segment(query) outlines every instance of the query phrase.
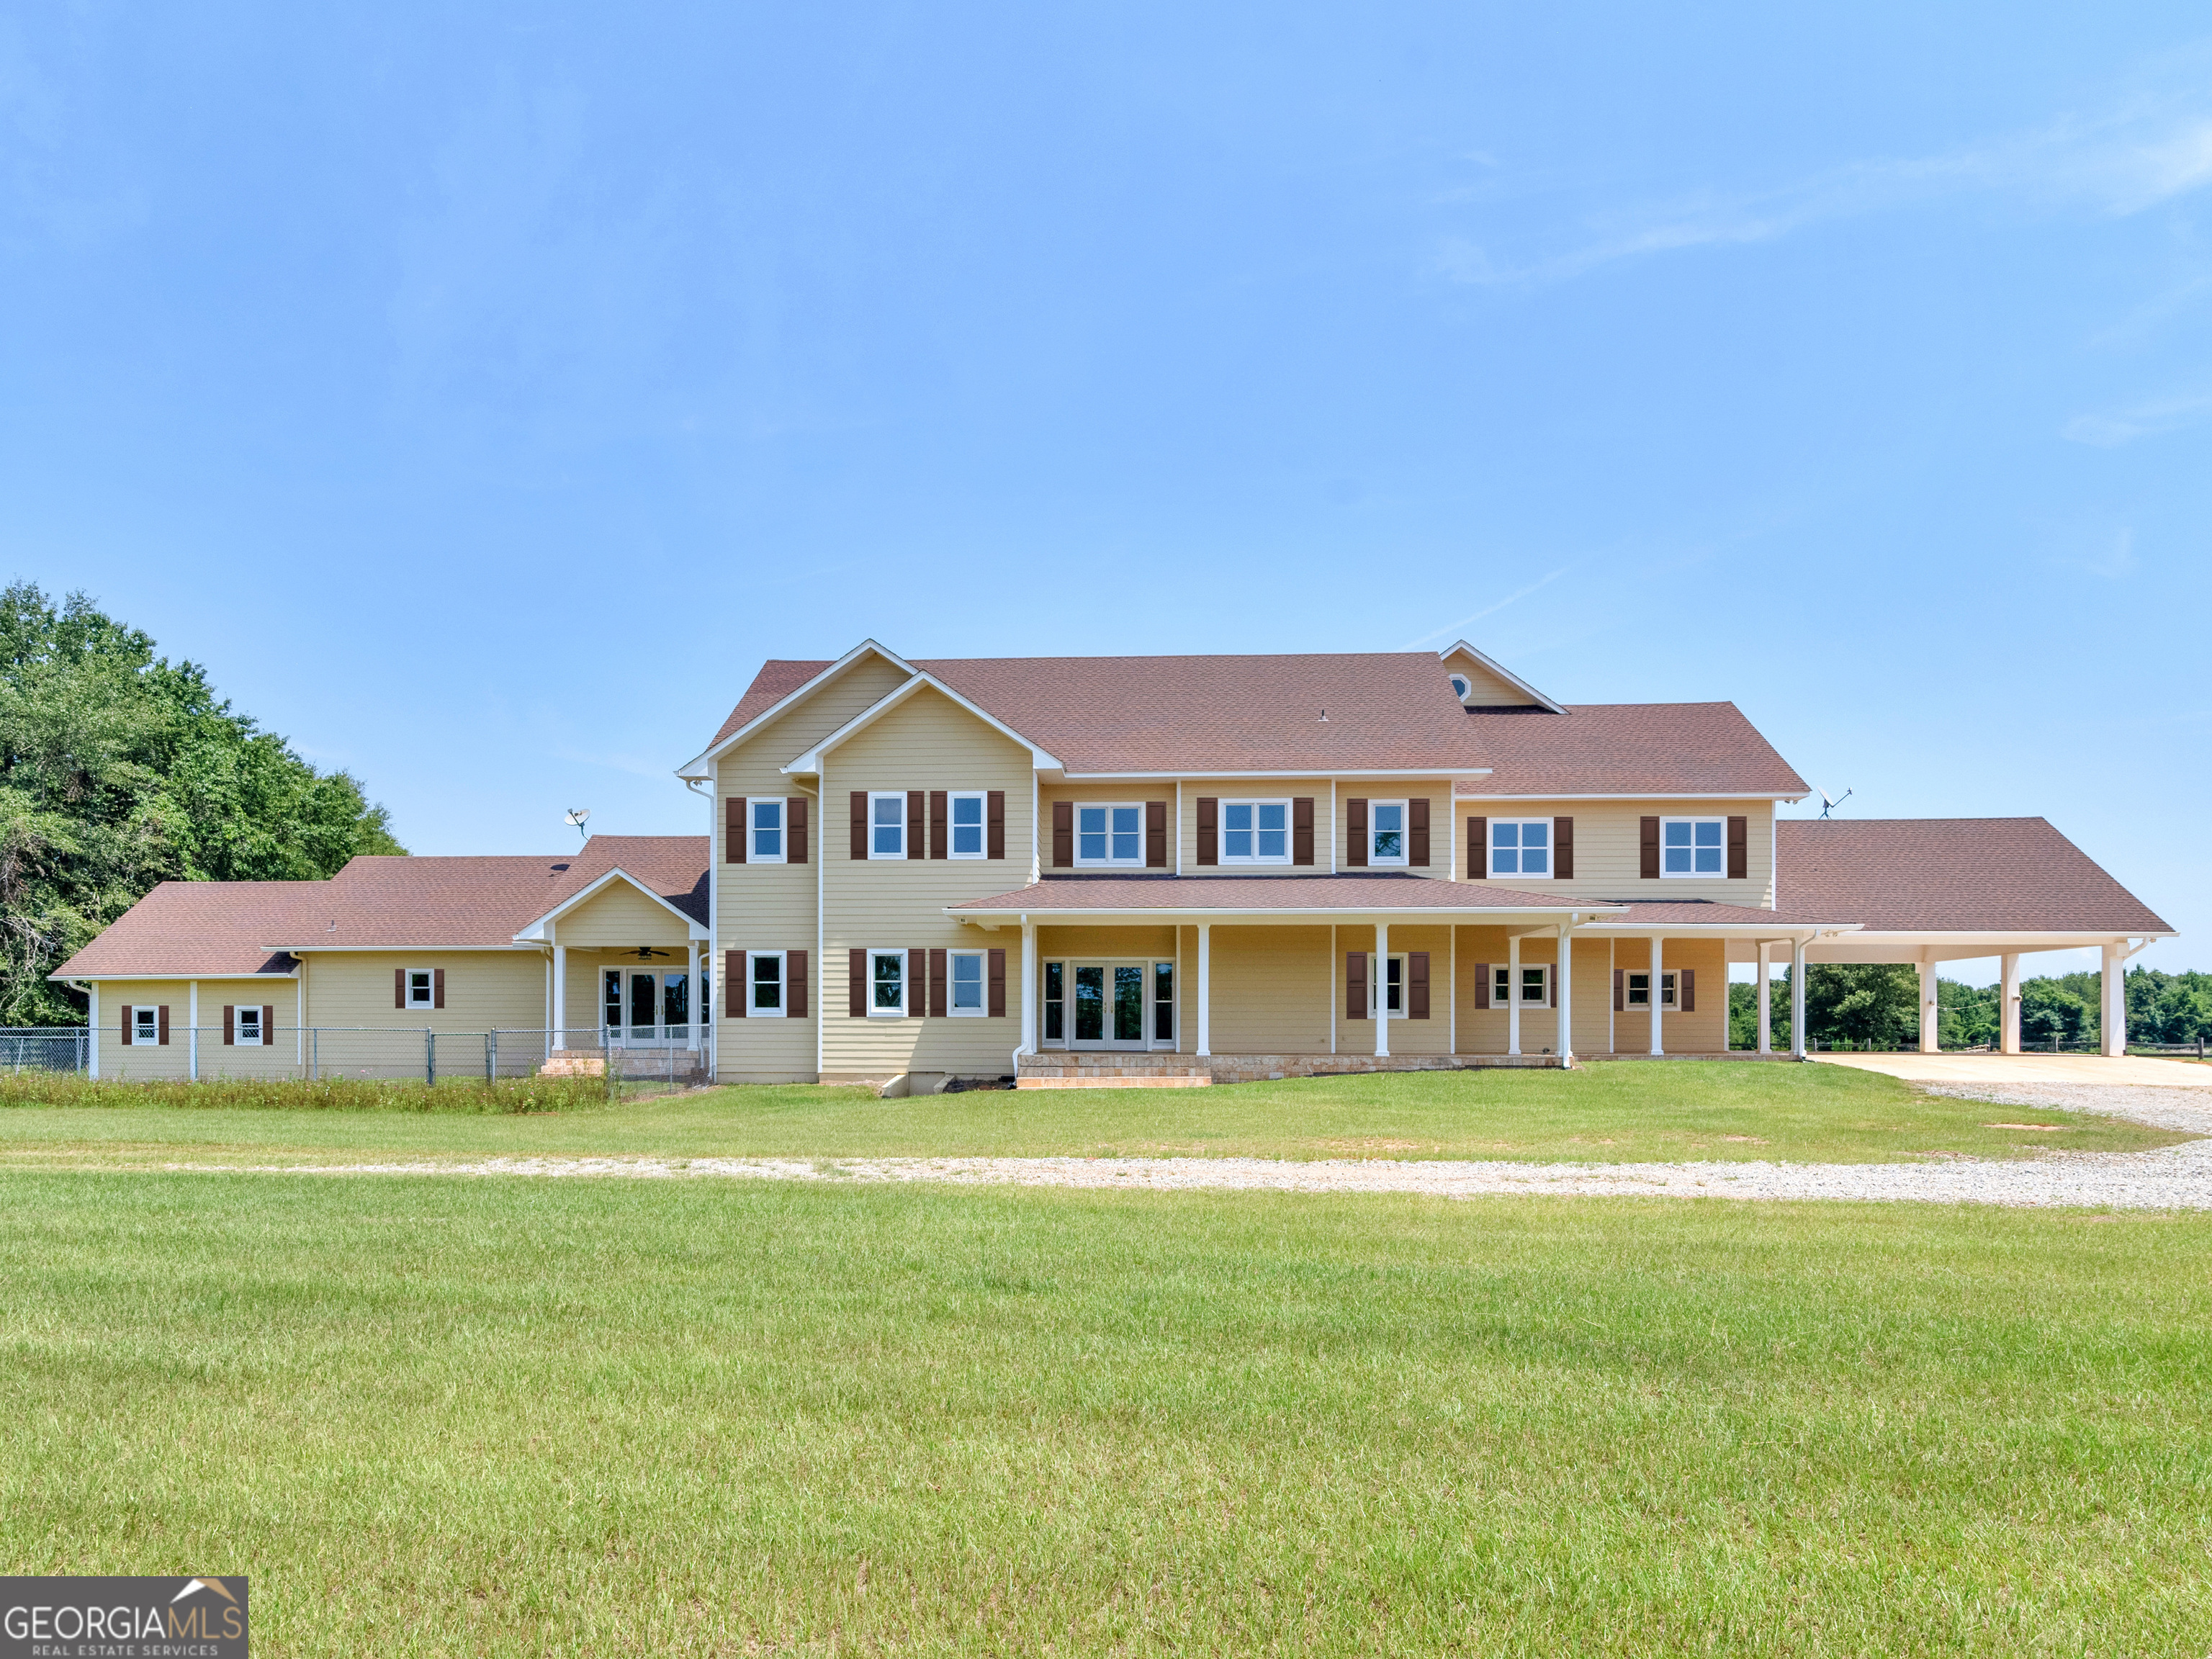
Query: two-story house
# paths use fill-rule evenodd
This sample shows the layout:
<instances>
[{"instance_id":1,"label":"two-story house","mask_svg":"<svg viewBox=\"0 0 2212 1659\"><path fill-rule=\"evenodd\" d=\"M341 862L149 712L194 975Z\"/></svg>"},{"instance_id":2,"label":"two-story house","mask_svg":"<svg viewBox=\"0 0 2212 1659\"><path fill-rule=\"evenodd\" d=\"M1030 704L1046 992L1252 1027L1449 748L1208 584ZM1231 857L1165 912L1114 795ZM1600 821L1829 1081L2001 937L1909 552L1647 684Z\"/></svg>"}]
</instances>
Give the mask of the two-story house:
<instances>
[{"instance_id":1,"label":"two-story house","mask_svg":"<svg viewBox=\"0 0 2212 1659\"><path fill-rule=\"evenodd\" d=\"M2107 1048L2124 1041L2118 964L2167 927L2042 819L1778 821L1807 786L1731 703L1563 705L1464 643L1432 653L908 660L869 641L834 661L769 661L682 777L709 803L705 837L595 837L575 856L356 859L329 883L164 884L58 973L88 991L103 1074L200 1077L212 1070L399 1074L435 1066L442 1036L448 1073L527 1071L560 1050L671 1052L724 1081L1019 1079L1026 1084L1183 1082L1384 1067L1569 1064L1571 1058L1724 1054L1731 963L1913 962L1930 1005L1941 962L1998 956L2008 986L2005 1047L2017 1049L2021 953L2094 945L2105 953Z\"/></svg>"}]
</instances>

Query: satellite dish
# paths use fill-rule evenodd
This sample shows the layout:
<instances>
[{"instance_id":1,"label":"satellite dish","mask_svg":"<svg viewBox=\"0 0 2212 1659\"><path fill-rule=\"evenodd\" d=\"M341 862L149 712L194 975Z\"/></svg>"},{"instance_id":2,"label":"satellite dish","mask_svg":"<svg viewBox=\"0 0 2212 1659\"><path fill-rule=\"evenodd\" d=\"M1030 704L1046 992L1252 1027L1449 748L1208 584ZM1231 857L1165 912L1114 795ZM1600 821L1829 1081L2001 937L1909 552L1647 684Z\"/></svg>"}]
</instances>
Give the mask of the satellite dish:
<instances>
[{"instance_id":1,"label":"satellite dish","mask_svg":"<svg viewBox=\"0 0 2212 1659\"><path fill-rule=\"evenodd\" d=\"M1823 790L1820 792L1823 804L1823 810L1820 816L1823 818L1827 818L1832 808L1849 798L1855 791L1847 788L1843 796L1832 798Z\"/></svg>"},{"instance_id":2,"label":"satellite dish","mask_svg":"<svg viewBox=\"0 0 2212 1659\"><path fill-rule=\"evenodd\" d=\"M591 810L587 808L571 808L565 814L564 822L579 830L580 836L588 841L588 833L584 827L591 815Z\"/></svg>"}]
</instances>

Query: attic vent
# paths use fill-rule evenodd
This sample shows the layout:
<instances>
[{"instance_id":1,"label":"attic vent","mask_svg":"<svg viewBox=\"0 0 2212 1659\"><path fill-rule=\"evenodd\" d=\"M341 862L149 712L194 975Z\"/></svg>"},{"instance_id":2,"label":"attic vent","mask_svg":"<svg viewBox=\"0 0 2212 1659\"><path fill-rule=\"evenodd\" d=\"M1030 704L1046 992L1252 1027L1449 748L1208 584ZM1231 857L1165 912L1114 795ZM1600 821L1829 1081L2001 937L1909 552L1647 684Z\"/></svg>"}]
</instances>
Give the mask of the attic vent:
<instances>
[{"instance_id":1,"label":"attic vent","mask_svg":"<svg viewBox=\"0 0 2212 1659\"><path fill-rule=\"evenodd\" d=\"M571 866L568 862L559 862L550 865L550 872L556 873L567 872Z\"/></svg>"}]
</instances>

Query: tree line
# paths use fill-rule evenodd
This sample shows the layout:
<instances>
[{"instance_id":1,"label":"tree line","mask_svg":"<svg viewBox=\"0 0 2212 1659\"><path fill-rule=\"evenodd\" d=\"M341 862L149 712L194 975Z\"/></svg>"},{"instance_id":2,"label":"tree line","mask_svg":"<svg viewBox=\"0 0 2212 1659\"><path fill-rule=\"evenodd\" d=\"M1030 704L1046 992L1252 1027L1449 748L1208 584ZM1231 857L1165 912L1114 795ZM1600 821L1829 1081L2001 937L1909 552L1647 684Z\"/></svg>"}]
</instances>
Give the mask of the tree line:
<instances>
[{"instance_id":1,"label":"tree line","mask_svg":"<svg viewBox=\"0 0 2212 1659\"><path fill-rule=\"evenodd\" d=\"M402 854L382 807L368 802L359 782L343 770L322 772L213 691L203 666L160 657L150 636L105 614L83 593L70 593L58 606L36 585L18 581L0 592L0 1025L82 1024L88 999L46 976L160 882L328 878L357 853Z\"/></svg>"},{"instance_id":2,"label":"tree line","mask_svg":"<svg viewBox=\"0 0 2212 1659\"><path fill-rule=\"evenodd\" d=\"M1807 1036L1823 1046L1894 1048L1917 1046L1920 1025L1918 973L1909 964L1809 964L1806 974ZM2142 1042L2186 1043L2212 1039L2212 974L2136 968L2124 975L2129 1038ZM2095 1044L2101 1036L2101 970L2089 970L2022 980L2021 1041L2028 1048ZM2002 985L1976 987L1938 977L1939 1046L1949 1048L1996 1047L2001 1031ZM1747 1048L1756 1043L1758 989L1752 982L1730 985L1730 1046ZM1789 1047L1790 1019L1790 969L1785 969L1769 988L1772 1042L1778 1049Z\"/></svg>"}]
</instances>

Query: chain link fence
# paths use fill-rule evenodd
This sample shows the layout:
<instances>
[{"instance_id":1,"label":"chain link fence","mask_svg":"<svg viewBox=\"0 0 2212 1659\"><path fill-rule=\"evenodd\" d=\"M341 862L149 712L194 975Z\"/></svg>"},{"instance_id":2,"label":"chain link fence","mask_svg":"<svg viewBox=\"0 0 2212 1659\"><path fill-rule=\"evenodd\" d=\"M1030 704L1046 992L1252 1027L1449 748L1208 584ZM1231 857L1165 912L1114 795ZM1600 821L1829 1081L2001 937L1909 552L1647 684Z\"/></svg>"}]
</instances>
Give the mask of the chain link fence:
<instances>
[{"instance_id":1,"label":"chain link fence","mask_svg":"<svg viewBox=\"0 0 2212 1659\"><path fill-rule=\"evenodd\" d=\"M235 1021L232 1026L157 1025L125 1043L112 1029L100 1033L98 1074L109 1080L208 1080L221 1078L448 1081L526 1078L539 1074L605 1077L611 1068L619 1079L665 1082L670 1088L705 1081L706 1055L680 1027L658 1041L610 1040L603 1027L471 1031L419 1028L276 1027L265 1034L244 1031ZM86 1027L0 1029L0 1069L90 1073L94 1035Z\"/></svg>"}]
</instances>

